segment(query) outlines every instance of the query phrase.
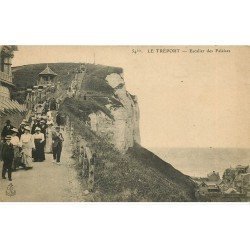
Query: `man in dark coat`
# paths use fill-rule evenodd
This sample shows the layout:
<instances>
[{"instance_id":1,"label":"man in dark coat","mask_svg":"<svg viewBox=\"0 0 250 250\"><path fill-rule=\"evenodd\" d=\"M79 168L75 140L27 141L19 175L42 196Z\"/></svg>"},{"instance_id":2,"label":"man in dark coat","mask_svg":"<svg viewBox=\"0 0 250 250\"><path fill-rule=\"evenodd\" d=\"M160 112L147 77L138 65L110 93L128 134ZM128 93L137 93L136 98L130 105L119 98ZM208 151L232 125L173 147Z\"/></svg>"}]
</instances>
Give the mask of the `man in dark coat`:
<instances>
[{"instance_id":1,"label":"man in dark coat","mask_svg":"<svg viewBox=\"0 0 250 250\"><path fill-rule=\"evenodd\" d=\"M8 177L9 181L12 181L12 165L14 157L14 148L12 144L10 143L11 137L10 135L9 135L5 137L5 142L2 147L1 154L3 162L2 177L4 179L6 179L5 174L6 176L6 172L8 172Z\"/></svg>"},{"instance_id":2,"label":"man in dark coat","mask_svg":"<svg viewBox=\"0 0 250 250\"><path fill-rule=\"evenodd\" d=\"M3 128L2 132L1 133L1 138L4 139L7 135L11 135L12 133L13 126L11 124L10 120L8 120L7 119L6 124Z\"/></svg>"},{"instance_id":3,"label":"man in dark coat","mask_svg":"<svg viewBox=\"0 0 250 250\"><path fill-rule=\"evenodd\" d=\"M50 102L50 110L56 110L56 102L55 98L52 98Z\"/></svg>"},{"instance_id":4,"label":"man in dark coat","mask_svg":"<svg viewBox=\"0 0 250 250\"><path fill-rule=\"evenodd\" d=\"M53 158L53 162L57 162L55 163L60 164L60 160L62 148L62 144L64 140L64 139L61 132L60 133L60 128L58 125L55 129L55 130L52 134L52 144Z\"/></svg>"}]
</instances>

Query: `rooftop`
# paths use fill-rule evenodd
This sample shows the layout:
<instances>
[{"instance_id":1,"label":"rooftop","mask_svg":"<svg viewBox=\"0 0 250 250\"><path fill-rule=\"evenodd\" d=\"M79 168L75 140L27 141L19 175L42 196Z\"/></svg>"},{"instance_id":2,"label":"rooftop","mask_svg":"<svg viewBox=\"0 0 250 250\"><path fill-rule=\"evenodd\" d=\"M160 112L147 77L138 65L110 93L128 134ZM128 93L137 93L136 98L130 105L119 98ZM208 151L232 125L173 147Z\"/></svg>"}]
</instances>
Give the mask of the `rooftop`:
<instances>
[{"instance_id":1,"label":"rooftop","mask_svg":"<svg viewBox=\"0 0 250 250\"><path fill-rule=\"evenodd\" d=\"M48 65L47 66L41 73L38 74L41 75L50 75L57 76L57 74L50 69Z\"/></svg>"}]
</instances>

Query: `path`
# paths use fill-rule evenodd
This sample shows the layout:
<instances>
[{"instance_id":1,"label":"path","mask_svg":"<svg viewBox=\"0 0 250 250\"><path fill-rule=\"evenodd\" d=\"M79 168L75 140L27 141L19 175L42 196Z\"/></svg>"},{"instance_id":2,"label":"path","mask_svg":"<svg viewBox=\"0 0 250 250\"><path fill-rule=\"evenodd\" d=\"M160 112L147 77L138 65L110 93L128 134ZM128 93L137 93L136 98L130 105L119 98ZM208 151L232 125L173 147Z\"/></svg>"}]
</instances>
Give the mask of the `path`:
<instances>
[{"instance_id":1,"label":"path","mask_svg":"<svg viewBox=\"0 0 250 250\"><path fill-rule=\"evenodd\" d=\"M0 201L6 201L10 202L21 201L69 201L84 201L83 188L77 175L77 173L73 165L73 160L70 158L71 154L71 150L68 136L65 132L64 135L65 140L64 142L61 160L61 165L58 165L52 162L52 154L45 154L46 158L45 162L33 162L33 169L27 171L19 170L13 173L12 182L6 180L0 179ZM7 187L12 183L16 194L12 196L6 195ZM2 161L0 164L2 170Z\"/></svg>"},{"instance_id":2,"label":"path","mask_svg":"<svg viewBox=\"0 0 250 250\"><path fill-rule=\"evenodd\" d=\"M0 201L10 201L8 202L25 201L29 202L36 201L83 201L87 198L84 195L84 190L87 189L80 179L73 165L74 161L71 157L71 147L69 137L65 131L63 134L65 140L63 144L63 148L61 158L61 165L58 165L52 162L53 159L52 154L45 154L46 160L43 162L32 162L33 169L27 171L21 170L12 173L12 181L0 179ZM66 97L65 91L60 90L47 97L56 97L62 100ZM75 79L78 85L83 81L84 73L76 73ZM13 185L13 190L17 193L12 196L7 196L6 191L11 184ZM27 120L31 114L31 110L26 115ZM0 162L0 170L2 170L2 162ZM77 89L81 89L79 85ZM54 112L52 116L55 116Z\"/></svg>"}]
</instances>

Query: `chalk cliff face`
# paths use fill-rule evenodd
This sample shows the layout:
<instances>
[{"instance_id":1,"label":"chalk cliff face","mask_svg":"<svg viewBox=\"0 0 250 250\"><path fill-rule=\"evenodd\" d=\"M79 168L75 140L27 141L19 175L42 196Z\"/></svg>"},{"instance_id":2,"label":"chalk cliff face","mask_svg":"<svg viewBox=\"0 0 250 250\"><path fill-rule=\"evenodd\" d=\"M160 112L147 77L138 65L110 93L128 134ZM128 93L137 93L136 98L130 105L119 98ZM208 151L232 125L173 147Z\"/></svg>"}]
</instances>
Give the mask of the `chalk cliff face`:
<instances>
[{"instance_id":1,"label":"chalk cliff face","mask_svg":"<svg viewBox=\"0 0 250 250\"><path fill-rule=\"evenodd\" d=\"M110 142L114 144L117 149L122 152L126 152L128 148L133 147L135 142L140 144L139 117L139 109L137 97L130 95L126 89L124 81L122 74L113 73L106 76L106 80L108 85L113 88L114 98L117 102L115 103L111 100L105 107L109 109L113 119L110 118L101 111L98 111L89 115L90 120L91 128L94 131L98 134L104 136L109 139Z\"/></svg>"}]
</instances>

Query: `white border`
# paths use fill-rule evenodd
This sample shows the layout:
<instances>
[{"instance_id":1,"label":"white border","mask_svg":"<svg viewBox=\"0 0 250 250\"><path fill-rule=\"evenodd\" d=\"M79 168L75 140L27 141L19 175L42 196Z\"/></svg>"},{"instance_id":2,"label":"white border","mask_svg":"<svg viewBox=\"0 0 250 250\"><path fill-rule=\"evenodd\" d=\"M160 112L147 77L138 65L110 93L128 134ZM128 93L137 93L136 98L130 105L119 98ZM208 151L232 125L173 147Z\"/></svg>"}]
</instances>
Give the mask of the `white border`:
<instances>
[{"instance_id":1,"label":"white border","mask_svg":"<svg viewBox=\"0 0 250 250\"><path fill-rule=\"evenodd\" d=\"M99 0L83 1L79 0L63 1L58 1L44 0L41 2L35 2L31 0L27 0L19 1L15 0L10 2L5 2L1 1L1 43L16 44L20 45L25 44L56 44L65 44L76 45L80 44L105 45L141 45L168 45L209 45L248 45L250 40L249 31L249 0L234 1L230 0L225 1L209 0L200 1L196 0L177 0L173 1L163 0L138 1L130 0L123 1L107 0L103 1Z\"/></svg>"},{"instance_id":2,"label":"white border","mask_svg":"<svg viewBox=\"0 0 250 250\"><path fill-rule=\"evenodd\" d=\"M43 250L48 249L141 249L202 249L206 250L217 249L241 249L249 245L249 204L245 203L237 204L191 203L134 203L130 204L126 203L94 203L90 204L68 203L37 203L35 204L14 204L1 204L0 208L3 216L1 222L5 222L3 227L2 225L0 231L2 238L1 244L9 249Z\"/></svg>"},{"instance_id":3,"label":"white border","mask_svg":"<svg viewBox=\"0 0 250 250\"><path fill-rule=\"evenodd\" d=\"M0 225L1 249L23 249L27 250L64 249L181 249L240 249L249 245L249 204L196 204L156 203L128 204L120 203L100 204L56 203L42 204L0 204L1 220ZM132 45L160 44L177 45L195 45L199 44L208 45L245 45L250 44L249 28L249 10L248 1L217 1L213 0L205 1L192 0L186 1L134 1L130 0L124 1L107 0L103 1L92 0L87 2L78 0L64 1L49 1L13 0L0 3L0 19L1 25L0 44L51 44Z\"/></svg>"}]
</instances>

